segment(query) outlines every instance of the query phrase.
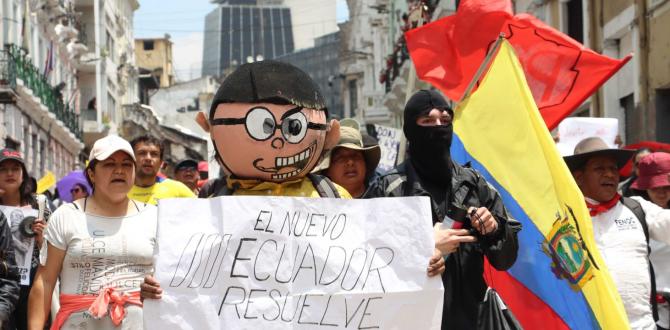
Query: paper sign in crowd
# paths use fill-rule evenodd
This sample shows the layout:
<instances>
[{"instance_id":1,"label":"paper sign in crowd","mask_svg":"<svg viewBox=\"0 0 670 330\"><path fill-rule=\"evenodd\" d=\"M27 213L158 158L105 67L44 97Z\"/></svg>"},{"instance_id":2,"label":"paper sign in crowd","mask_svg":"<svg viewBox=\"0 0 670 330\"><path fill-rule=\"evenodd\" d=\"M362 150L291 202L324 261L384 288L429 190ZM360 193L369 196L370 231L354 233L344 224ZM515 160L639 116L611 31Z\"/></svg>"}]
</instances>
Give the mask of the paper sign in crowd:
<instances>
[{"instance_id":1,"label":"paper sign in crowd","mask_svg":"<svg viewBox=\"0 0 670 330\"><path fill-rule=\"evenodd\" d=\"M377 136L378 143L381 149L381 156L378 168L385 172L389 171L395 167L400 145L402 132L400 129L379 125L375 125L375 129Z\"/></svg>"},{"instance_id":2,"label":"paper sign in crowd","mask_svg":"<svg viewBox=\"0 0 670 330\"><path fill-rule=\"evenodd\" d=\"M583 139L596 136L601 138L612 148L618 148L615 142L618 131L618 119L614 118L569 117L563 120L559 125L558 129L559 141L557 145L559 152L562 156L568 156L573 155L575 146Z\"/></svg>"},{"instance_id":3,"label":"paper sign in crowd","mask_svg":"<svg viewBox=\"0 0 670 330\"><path fill-rule=\"evenodd\" d=\"M164 200L159 203L158 248L156 259L156 276L165 291L161 300L145 300L144 312L146 329L166 329L174 327L187 329L439 329L441 319L443 292L440 276L429 278L426 273L428 261L434 250L429 202L425 197L354 200L272 197L221 197L195 200L183 199Z\"/></svg>"}]
</instances>

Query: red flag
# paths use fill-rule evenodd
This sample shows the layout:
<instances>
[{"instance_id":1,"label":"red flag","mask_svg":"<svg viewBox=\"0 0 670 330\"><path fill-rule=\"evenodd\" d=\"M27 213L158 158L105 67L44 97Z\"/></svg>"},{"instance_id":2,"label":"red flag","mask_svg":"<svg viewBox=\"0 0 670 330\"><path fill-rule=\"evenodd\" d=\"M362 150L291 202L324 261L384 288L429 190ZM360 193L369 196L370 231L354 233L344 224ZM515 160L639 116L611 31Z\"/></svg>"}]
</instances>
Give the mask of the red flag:
<instances>
[{"instance_id":1,"label":"red flag","mask_svg":"<svg viewBox=\"0 0 670 330\"><path fill-rule=\"evenodd\" d=\"M509 1L463 0L460 5L457 13L406 33L407 44L419 78L431 83L453 100L460 100L475 73L485 58L487 50L502 31L515 50L524 69L525 75L539 109L549 129L554 128L630 59L630 55L619 61L596 53L530 15L524 14L511 16Z\"/></svg>"}]
</instances>

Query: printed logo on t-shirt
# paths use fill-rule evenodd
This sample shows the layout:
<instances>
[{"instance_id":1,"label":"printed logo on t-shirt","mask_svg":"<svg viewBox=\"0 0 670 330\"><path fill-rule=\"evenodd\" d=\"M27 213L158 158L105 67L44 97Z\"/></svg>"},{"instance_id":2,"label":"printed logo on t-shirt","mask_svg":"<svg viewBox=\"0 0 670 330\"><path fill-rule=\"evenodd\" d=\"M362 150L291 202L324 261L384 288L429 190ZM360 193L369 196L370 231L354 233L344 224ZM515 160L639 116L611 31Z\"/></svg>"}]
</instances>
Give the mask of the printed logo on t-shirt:
<instances>
[{"instance_id":1,"label":"printed logo on t-shirt","mask_svg":"<svg viewBox=\"0 0 670 330\"><path fill-rule=\"evenodd\" d=\"M620 231L631 230L636 230L639 228L638 225L638 221L633 217L626 217L628 218L616 219L615 218L614 222L617 227Z\"/></svg>"},{"instance_id":2,"label":"printed logo on t-shirt","mask_svg":"<svg viewBox=\"0 0 670 330\"><path fill-rule=\"evenodd\" d=\"M138 288L142 281L143 274L147 274L150 270L150 266L142 262L144 258L137 256L129 255L127 238L123 237L115 239L107 236L103 230L96 230L92 232L93 237L82 239L81 250L82 256L71 260L71 267L79 271L78 291L84 293L96 293L106 287L112 287L124 291Z\"/></svg>"}]
</instances>

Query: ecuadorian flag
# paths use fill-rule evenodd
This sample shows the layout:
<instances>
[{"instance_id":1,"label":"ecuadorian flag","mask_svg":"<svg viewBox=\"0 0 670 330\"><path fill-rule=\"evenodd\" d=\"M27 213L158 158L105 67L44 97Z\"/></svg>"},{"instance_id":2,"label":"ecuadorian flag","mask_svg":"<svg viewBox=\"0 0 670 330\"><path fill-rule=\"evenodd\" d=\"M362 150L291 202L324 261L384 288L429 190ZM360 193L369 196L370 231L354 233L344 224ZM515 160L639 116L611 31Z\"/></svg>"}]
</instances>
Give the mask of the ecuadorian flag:
<instances>
[{"instance_id":1,"label":"ecuadorian flag","mask_svg":"<svg viewBox=\"0 0 670 330\"><path fill-rule=\"evenodd\" d=\"M500 193L511 215L524 224L519 236L519 253L515 265L507 272L487 271L488 283L496 289L523 326L528 329L614 329L629 328L622 302L595 243L590 217L582 195L560 155L535 104L521 67L510 45L504 40L497 55L478 89L458 106L455 112L455 133L451 156L459 163L470 162Z\"/></svg>"}]
</instances>

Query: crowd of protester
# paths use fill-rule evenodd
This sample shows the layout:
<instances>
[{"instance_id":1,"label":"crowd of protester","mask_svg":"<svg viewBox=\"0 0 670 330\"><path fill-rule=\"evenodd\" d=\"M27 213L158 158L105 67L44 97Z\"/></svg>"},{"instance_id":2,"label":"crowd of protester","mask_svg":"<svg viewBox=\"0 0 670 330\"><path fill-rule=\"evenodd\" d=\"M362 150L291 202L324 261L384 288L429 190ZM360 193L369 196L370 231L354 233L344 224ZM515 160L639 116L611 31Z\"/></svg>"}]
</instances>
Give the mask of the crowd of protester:
<instances>
[{"instance_id":1,"label":"crowd of protester","mask_svg":"<svg viewBox=\"0 0 670 330\"><path fill-rule=\"evenodd\" d=\"M159 174L164 165L164 148L160 140L150 136L139 136L130 141L111 135L95 141L83 171L73 171L59 181L54 195L41 206L23 159L18 150L0 149L0 206L40 210L38 217L26 228L0 214L0 329L41 329L46 328L133 329L142 328L142 298L162 298L160 284L151 276L156 243L157 201L166 198L204 198L230 194L231 181L239 179L224 177L208 181L206 162L186 158L175 165L172 179ZM381 150L357 125L341 125L338 143L327 151L313 171L316 177L325 177L335 184L335 193L342 197L367 198L411 196L429 196L435 229L435 252L426 269L429 276L441 275L444 284L443 329L469 329L477 327L477 308L487 288L484 278L484 257L497 270L507 270L514 264L519 247L517 237L523 226L509 215L497 191L475 170L451 160L450 148L453 131L453 110L438 92L422 89L412 96L405 107L403 131L409 144L407 159L388 173L378 173ZM645 150L633 151L609 148L601 139L593 137L580 142L572 155L564 159L583 194L593 220L595 240L622 298L631 327L669 329L670 258L670 153ZM78 265L97 262L90 251L103 254L105 269L119 270L116 276L85 278ZM23 255L31 256L29 279L22 286L17 268ZM620 170L632 158L635 171L629 179L620 180ZM641 225L617 226L615 220L621 217L637 218ZM257 194L240 188L238 194ZM467 223L471 231L453 223Z\"/></svg>"}]
</instances>

